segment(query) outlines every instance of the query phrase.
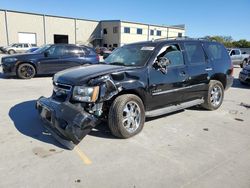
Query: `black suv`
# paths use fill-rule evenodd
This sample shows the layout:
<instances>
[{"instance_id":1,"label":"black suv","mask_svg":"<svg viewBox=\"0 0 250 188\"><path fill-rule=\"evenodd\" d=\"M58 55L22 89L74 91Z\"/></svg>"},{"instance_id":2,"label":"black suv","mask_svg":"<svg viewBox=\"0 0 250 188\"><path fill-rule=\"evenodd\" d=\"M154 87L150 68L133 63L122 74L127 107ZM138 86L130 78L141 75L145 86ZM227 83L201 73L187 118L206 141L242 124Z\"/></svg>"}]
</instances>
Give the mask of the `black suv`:
<instances>
[{"instance_id":1,"label":"black suv","mask_svg":"<svg viewBox=\"0 0 250 188\"><path fill-rule=\"evenodd\" d=\"M233 83L233 67L229 56L226 49L222 44L210 41L190 39L177 39L175 40L166 40L150 41L126 45L117 49L105 60L105 64L94 65L66 70L55 74L53 80L54 87L52 96L48 98L41 97L37 102L36 107L41 117L46 123L47 127L55 136L59 141L70 148L81 141L83 137L91 131L91 129L104 120L108 120L108 125L113 135L122 138L128 138L137 134L142 130L145 121L145 117L153 117L168 113L193 106L200 105L206 109L211 110L216 110L221 106L224 95L224 90L228 89Z\"/></svg>"},{"instance_id":2,"label":"black suv","mask_svg":"<svg viewBox=\"0 0 250 188\"><path fill-rule=\"evenodd\" d=\"M71 44L48 44L50 45L45 45L38 49L32 53L23 54L7 56L2 58L3 73L8 76L13 76L17 75L19 78L26 79L32 78L36 75L49 74L53 74L57 72L71 67L78 66L86 64L94 64L99 63L99 57L92 48L85 46L78 46Z\"/></svg>"}]
</instances>

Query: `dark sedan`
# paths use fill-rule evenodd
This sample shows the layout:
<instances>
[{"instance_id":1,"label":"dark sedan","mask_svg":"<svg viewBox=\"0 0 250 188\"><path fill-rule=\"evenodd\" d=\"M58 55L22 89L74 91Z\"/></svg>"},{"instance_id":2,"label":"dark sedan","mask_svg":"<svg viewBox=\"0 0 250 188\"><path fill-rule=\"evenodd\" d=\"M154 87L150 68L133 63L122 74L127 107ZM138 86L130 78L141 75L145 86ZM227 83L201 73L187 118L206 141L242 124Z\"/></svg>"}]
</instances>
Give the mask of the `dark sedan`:
<instances>
[{"instance_id":1,"label":"dark sedan","mask_svg":"<svg viewBox=\"0 0 250 188\"><path fill-rule=\"evenodd\" d=\"M71 44L51 44L49 45L45 45L32 53L16 55L8 56L2 58L3 73L10 76L17 76L22 79L28 79L38 75L50 74L54 74L59 71L73 67L82 65L87 64L95 64L99 63L99 57L93 49L86 46L78 46Z\"/></svg>"}]
</instances>

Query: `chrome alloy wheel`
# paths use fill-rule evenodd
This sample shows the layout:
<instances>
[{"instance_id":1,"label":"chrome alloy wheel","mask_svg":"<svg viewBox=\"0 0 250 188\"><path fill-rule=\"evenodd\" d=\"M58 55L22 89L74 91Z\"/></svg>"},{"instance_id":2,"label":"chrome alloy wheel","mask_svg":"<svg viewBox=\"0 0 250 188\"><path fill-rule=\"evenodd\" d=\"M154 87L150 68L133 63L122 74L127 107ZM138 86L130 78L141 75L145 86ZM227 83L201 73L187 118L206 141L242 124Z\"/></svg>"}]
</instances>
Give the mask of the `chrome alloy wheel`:
<instances>
[{"instance_id":1,"label":"chrome alloy wheel","mask_svg":"<svg viewBox=\"0 0 250 188\"><path fill-rule=\"evenodd\" d=\"M212 89L210 95L211 93L210 100L211 104L215 107L219 106L222 100L222 91L221 87L220 87L217 85L215 85Z\"/></svg>"},{"instance_id":2,"label":"chrome alloy wheel","mask_svg":"<svg viewBox=\"0 0 250 188\"><path fill-rule=\"evenodd\" d=\"M20 70L20 74L21 73L23 77L27 78L31 77L34 73L34 71L31 66L27 65L23 66Z\"/></svg>"},{"instance_id":3,"label":"chrome alloy wheel","mask_svg":"<svg viewBox=\"0 0 250 188\"><path fill-rule=\"evenodd\" d=\"M122 120L123 125L127 131L131 133L135 132L138 128L141 122L141 110L139 106L136 102L132 101L130 101L124 106L123 113L123 122Z\"/></svg>"}]
</instances>

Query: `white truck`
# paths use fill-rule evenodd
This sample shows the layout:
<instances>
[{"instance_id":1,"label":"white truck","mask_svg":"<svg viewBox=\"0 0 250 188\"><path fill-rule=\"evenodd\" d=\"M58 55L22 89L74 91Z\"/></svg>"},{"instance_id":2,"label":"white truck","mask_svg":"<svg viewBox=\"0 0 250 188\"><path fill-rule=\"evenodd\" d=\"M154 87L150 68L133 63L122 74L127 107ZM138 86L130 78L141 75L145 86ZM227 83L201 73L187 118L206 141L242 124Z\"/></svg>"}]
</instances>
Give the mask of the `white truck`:
<instances>
[{"instance_id":1,"label":"white truck","mask_svg":"<svg viewBox=\"0 0 250 188\"><path fill-rule=\"evenodd\" d=\"M2 47L1 50L2 51L5 53L11 54L18 53L23 53L32 48L33 46L31 44L27 43L15 43L8 46L4 47Z\"/></svg>"},{"instance_id":2,"label":"white truck","mask_svg":"<svg viewBox=\"0 0 250 188\"><path fill-rule=\"evenodd\" d=\"M241 68L245 67L248 63L250 55L245 53L242 53L240 49L236 48L232 48L228 49L229 54L233 64L236 65L240 65Z\"/></svg>"}]
</instances>

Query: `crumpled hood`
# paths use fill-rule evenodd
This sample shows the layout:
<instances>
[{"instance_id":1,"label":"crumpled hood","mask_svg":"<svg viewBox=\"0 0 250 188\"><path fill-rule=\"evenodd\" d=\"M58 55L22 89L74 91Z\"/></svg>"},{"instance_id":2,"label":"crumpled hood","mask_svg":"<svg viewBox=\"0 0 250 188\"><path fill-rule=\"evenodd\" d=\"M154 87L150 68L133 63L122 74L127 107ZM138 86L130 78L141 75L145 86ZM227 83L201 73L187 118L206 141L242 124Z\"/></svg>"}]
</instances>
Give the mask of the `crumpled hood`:
<instances>
[{"instance_id":1,"label":"crumpled hood","mask_svg":"<svg viewBox=\"0 0 250 188\"><path fill-rule=\"evenodd\" d=\"M110 65L99 64L95 65L83 66L67 69L66 70L56 73L54 76L54 82L65 84L74 85L82 85L88 82L90 80L89 79L108 74L124 70L131 69L131 67L120 66L114 65Z\"/></svg>"}]
</instances>

